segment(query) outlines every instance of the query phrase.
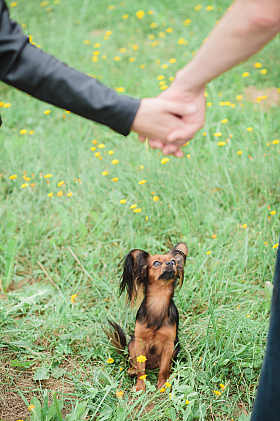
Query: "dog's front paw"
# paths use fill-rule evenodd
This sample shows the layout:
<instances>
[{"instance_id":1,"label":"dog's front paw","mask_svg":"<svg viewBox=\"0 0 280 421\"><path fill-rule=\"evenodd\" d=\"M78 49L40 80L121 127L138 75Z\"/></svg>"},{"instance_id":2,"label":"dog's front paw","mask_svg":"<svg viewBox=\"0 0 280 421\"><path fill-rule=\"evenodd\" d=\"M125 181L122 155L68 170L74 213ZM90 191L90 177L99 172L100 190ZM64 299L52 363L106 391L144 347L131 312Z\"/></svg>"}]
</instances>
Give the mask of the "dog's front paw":
<instances>
[{"instance_id":1,"label":"dog's front paw","mask_svg":"<svg viewBox=\"0 0 280 421\"><path fill-rule=\"evenodd\" d=\"M146 386L144 381L139 379L136 384L133 388L133 392L135 390L137 392L141 390L141 391L145 391Z\"/></svg>"}]
</instances>

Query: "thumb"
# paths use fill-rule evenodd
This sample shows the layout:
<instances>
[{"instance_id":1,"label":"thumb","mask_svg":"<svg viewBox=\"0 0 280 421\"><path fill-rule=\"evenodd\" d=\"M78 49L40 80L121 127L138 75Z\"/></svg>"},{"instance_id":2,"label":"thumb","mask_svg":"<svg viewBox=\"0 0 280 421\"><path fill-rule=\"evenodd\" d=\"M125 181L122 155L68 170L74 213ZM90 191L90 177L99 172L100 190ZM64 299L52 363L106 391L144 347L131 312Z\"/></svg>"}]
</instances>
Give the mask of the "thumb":
<instances>
[{"instance_id":1,"label":"thumb","mask_svg":"<svg viewBox=\"0 0 280 421\"><path fill-rule=\"evenodd\" d=\"M188 125L186 124L185 126L177 129L172 130L168 135L167 137L167 141L169 142L173 142L179 140L179 141L183 140L187 142L193 138L196 131L193 125Z\"/></svg>"},{"instance_id":2,"label":"thumb","mask_svg":"<svg viewBox=\"0 0 280 421\"><path fill-rule=\"evenodd\" d=\"M181 102L168 100L166 106L167 104L167 108L166 111L168 111L176 115L181 116L190 115L194 114L197 110L197 108L194 104L190 103Z\"/></svg>"}]
</instances>

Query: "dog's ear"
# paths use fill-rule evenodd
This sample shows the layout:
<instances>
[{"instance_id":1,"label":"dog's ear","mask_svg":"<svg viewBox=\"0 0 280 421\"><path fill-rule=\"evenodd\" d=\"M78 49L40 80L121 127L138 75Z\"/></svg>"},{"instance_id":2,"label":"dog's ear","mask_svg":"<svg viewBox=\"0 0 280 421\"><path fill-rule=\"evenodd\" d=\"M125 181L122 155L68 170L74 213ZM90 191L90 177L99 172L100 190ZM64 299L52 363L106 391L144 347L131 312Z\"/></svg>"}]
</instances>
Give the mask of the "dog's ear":
<instances>
[{"instance_id":1,"label":"dog's ear","mask_svg":"<svg viewBox=\"0 0 280 421\"><path fill-rule=\"evenodd\" d=\"M128 298L131 304L136 300L139 289L144 288L144 290L147 283L148 256L150 256L149 253L139 249L135 249L130 251L124 259L123 270L120 286L120 295L126 290Z\"/></svg>"},{"instance_id":2,"label":"dog's ear","mask_svg":"<svg viewBox=\"0 0 280 421\"><path fill-rule=\"evenodd\" d=\"M177 262L177 266L179 278L180 280L179 287L181 287L183 282L184 276L184 268L188 251L187 245L184 243L178 243L170 252L170 254L174 257Z\"/></svg>"}]
</instances>

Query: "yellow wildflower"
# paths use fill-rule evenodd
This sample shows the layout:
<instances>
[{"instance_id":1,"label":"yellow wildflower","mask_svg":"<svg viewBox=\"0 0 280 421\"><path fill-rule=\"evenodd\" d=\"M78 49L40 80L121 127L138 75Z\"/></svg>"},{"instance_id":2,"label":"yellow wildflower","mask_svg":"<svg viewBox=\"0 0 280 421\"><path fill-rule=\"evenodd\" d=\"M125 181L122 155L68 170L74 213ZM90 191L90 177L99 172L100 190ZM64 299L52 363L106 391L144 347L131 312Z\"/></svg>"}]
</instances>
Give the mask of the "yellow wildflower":
<instances>
[{"instance_id":1,"label":"yellow wildflower","mask_svg":"<svg viewBox=\"0 0 280 421\"><path fill-rule=\"evenodd\" d=\"M158 201L159 200L159 196L154 196L153 199L154 201Z\"/></svg>"},{"instance_id":2,"label":"yellow wildflower","mask_svg":"<svg viewBox=\"0 0 280 421\"><path fill-rule=\"evenodd\" d=\"M165 387L170 388L171 388L171 384L168 382L166 382L165 385Z\"/></svg>"},{"instance_id":3,"label":"yellow wildflower","mask_svg":"<svg viewBox=\"0 0 280 421\"><path fill-rule=\"evenodd\" d=\"M45 110L44 113L46 115L50 114L51 110Z\"/></svg>"},{"instance_id":4,"label":"yellow wildflower","mask_svg":"<svg viewBox=\"0 0 280 421\"><path fill-rule=\"evenodd\" d=\"M48 178L52 177L52 174L47 174L43 177L47 179Z\"/></svg>"},{"instance_id":5,"label":"yellow wildflower","mask_svg":"<svg viewBox=\"0 0 280 421\"><path fill-rule=\"evenodd\" d=\"M57 194L57 197L61 197L63 195L63 191L59 191Z\"/></svg>"},{"instance_id":6,"label":"yellow wildflower","mask_svg":"<svg viewBox=\"0 0 280 421\"><path fill-rule=\"evenodd\" d=\"M115 159L110 162L115 165L119 163L119 160Z\"/></svg>"},{"instance_id":7,"label":"yellow wildflower","mask_svg":"<svg viewBox=\"0 0 280 421\"><path fill-rule=\"evenodd\" d=\"M163 387L164 388L160 389L160 393L164 393L165 392L165 388Z\"/></svg>"},{"instance_id":8,"label":"yellow wildflower","mask_svg":"<svg viewBox=\"0 0 280 421\"><path fill-rule=\"evenodd\" d=\"M137 206L137 204L134 204L130 206L130 209L135 209Z\"/></svg>"},{"instance_id":9,"label":"yellow wildflower","mask_svg":"<svg viewBox=\"0 0 280 421\"><path fill-rule=\"evenodd\" d=\"M110 364L112 364L114 361L114 359L110 358L108 358L106 362Z\"/></svg>"},{"instance_id":10,"label":"yellow wildflower","mask_svg":"<svg viewBox=\"0 0 280 421\"><path fill-rule=\"evenodd\" d=\"M145 184L146 182L146 180L141 180L141 182L140 180L138 184L141 185Z\"/></svg>"},{"instance_id":11,"label":"yellow wildflower","mask_svg":"<svg viewBox=\"0 0 280 421\"><path fill-rule=\"evenodd\" d=\"M186 400L185 404L188 405L190 403L189 400L186 399Z\"/></svg>"},{"instance_id":12,"label":"yellow wildflower","mask_svg":"<svg viewBox=\"0 0 280 421\"><path fill-rule=\"evenodd\" d=\"M105 170L105 171L102 172L103 177L104 176L106 176L110 173L109 172Z\"/></svg>"},{"instance_id":13,"label":"yellow wildflower","mask_svg":"<svg viewBox=\"0 0 280 421\"><path fill-rule=\"evenodd\" d=\"M255 68L261 68L262 66L262 64L258 62L257 61L254 65Z\"/></svg>"},{"instance_id":14,"label":"yellow wildflower","mask_svg":"<svg viewBox=\"0 0 280 421\"><path fill-rule=\"evenodd\" d=\"M27 133L27 130L25 129L21 129L19 133L22 134L22 135Z\"/></svg>"},{"instance_id":15,"label":"yellow wildflower","mask_svg":"<svg viewBox=\"0 0 280 421\"><path fill-rule=\"evenodd\" d=\"M190 25L191 21L191 19L187 18L189 19L187 19L182 23L186 26Z\"/></svg>"},{"instance_id":16,"label":"yellow wildflower","mask_svg":"<svg viewBox=\"0 0 280 421\"><path fill-rule=\"evenodd\" d=\"M120 390L122 391L118 391L117 389L116 393L117 397L121 398L123 396L124 392L125 391Z\"/></svg>"},{"instance_id":17,"label":"yellow wildflower","mask_svg":"<svg viewBox=\"0 0 280 421\"><path fill-rule=\"evenodd\" d=\"M267 69L261 69L260 72L262 74L267 74Z\"/></svg>"},{"instance_id":18,"label":"yellow wildflower","mask_svg":"<svg viewBox=\"0 0 280 421\"><path fill-rule=\"evenodd\" d=\"M141 380L145 380L147 376L145 373L144 375L143 375L139 377Z\"/></svg>"},{"instance_id":19,"label":"yellow wildflower","mask_svg":"<svg viewBox=\"0 0 280 421\"><path fill-rule=\"evenodd\" d=\"M34 405L29 405L28 408L29 411L31 411L36 408L35 407Z\"/></svg>"},{"instance_id":20,"label":"yellow wildflower","mask_svg":"<svg viewBox=\"0 0 280 421\"><path fill-rule=\"evenodd\" d=\"M62 181L58 183L57 186L58 187L62 186L64 183L64 181Z\"/></svg>"},{"instance_id":21,"label":"yellow wildflower","mask_svg":"<svg viewBox=\"0 0 280 421\"><path fill-rule=\"evenodd\" d=\"M236 100L240 101L241 100L243 99L243 95L240 94L236 96Z\"/></svg>"},{"instance_id":22,"label":"yellow wildflower","mask_svg":"<svg viewBox=\"0 0 280 421\"><path fill-rule=\"evenodd\" d=\"M246 229L247 228L247 224L243 224L242 227L242 228Z\"/></svg>"},{"instance_id":23,"label":"yellow wildflower","mask_svg":"<svg viewBox=\"0 0 280 421\"><path fill-rule=\"evenodd\" d=\"M109 155L113 155L114 151L113 150L109 150L108 153Z\"/></svg>"},{"instance_id":24,"label":"yellow wildflower","mask_svg":"<svg viewBox=\"0 0 280 421\"><path fill-rule=\"evenodd\" d=\"M276 243L275 246L274 244L272 248L275 249L277 248L278 250L279 243Z\"/></svg>"},{"instance_id":25,"label":"yellow wildflower","mask_svg":"<svg viewBox=\"0 0 280 421\"><path fill-rule=\"evenodd\" d=\"M218 137L222 136L222 133L221 132L217 132L213 134L215 135L214 136Z\"/></svg>"},{"instance_id":26,"label":"yellow wildflower","mask_svg":"<svg viewBox=\"0 0 280 421\"><path fill-rule=\"evenodd\" d=\"M252 127L248 127L246 130L249 132L253 130L253 128Z\"/></svg>"},{"instance_id":27,"label":"yellow wildflower","mask_svg":"<svg viewBox=\"0 0 280 421\"><path fill-rule=\"evenodd\" d=\"M168 158L163 158L161 161L162 164L165 164L171 160Z\"/></svg>"},{"instance_id":28,"label":"yellow wildflower","mask_svg":"<svg viewBox=\"0 0 280 421\"><path fill-rule=\"evenodd\" d=\"M137 208L133 210L134 213L138 213L142 212L142 209L141 208Z\"/></svg>"},{"instance_id":29,"label":"yellow wildflower","mask_svg":"<svg viewBox=\"0 0 280 421\"><path fill-rule=\"evenodd\" d=\"M122 19L127 19L129 16L129 14L124 14L122 17Z\"/></svg>"},{"instance_id":30,"label":"yellow wildflower","mask_svg":"<svg viewBox=\"0 0 280 421\"><path fill-rule=\"evenodd\" d=\"M95 155L97 157L98 157L102 154L99 152L95 152L94 156Z\"/></svg>"},{"instance_id":31,"label":"yellow wildflower","mask_svg":"<svg viewBox=\"0 0 280 421\"><path fill-rule=\"evenodd\" d=\"M77 294L73 294L71 297L71 302L74 303L75 303L75 302L77 298Z\"/></svg>"},{"instance_id":32,"label":"yellow wildflower","mask_svg":"<svg viewBox=\"0 0 280 421\"><path fill-rule=\"evenodd\" d=\"M222 392L224 390L226 386L223 384L219 384L221 389L222 389Z\"/></svg>"},{"instance_id":33,"label":"yellow wildflower","mask_svg":"<svg viewBox=\"0 0 280 421\"><path fill-rule=\"evenodd\" d=\"M112 181L117 182L118 181L118 177L114 177L113 179L112 177Z\"/></svg>"},{"instance_id":34,"label":"yellow wildflower","mask_svg":"<svg viewBox=\"0 0 280 421\"><path fill-rule=\"evenodd\" d=\"M52 197L53 196L53 192L52 192L48 194L48 197Z\"/></svg>"},{"instance_id":35,"label":"yellow wildflower","mask_svg":"<svg viewBox=\"0 0 280 421\"><path fill-rule=\"evenodd\" d=\"M70 197L74 194L71 192L70 192L66 195L69 197Z\"/></svg>"},{"instance_id":36,"label":"yellow wildflower","mask_svg":"<svg viewBox=\"0 0 280 421\"><path fill-rule=\"evenodd\" d=\"M279 139L276 139L272 141L272 145L273 144L276 145L274 144L279 144Z\"/></svg>"},{"instance_id":37,"label":"yellow wildflower","mask_svg":"<svg viewBox=\"0 0 280 421\"><path fill-rule=\"evenodd\" d=\"M222 141L221 141L217 143L218 146L222 146L226 145L226 142Z\"/></svg>"},{"instance_id":38,"label":"yellow wildflower","mask_svg":"<svg viewBox=\"0 0 280 421\"><path fill-rule=\"evenodd\" d=\"M18 177L15 173L14 175L12 175L8 178L12 180L17 178Z\"/></svg>"},{"instance_id":39,"label":"yellow wildflower","mask_svg":"<svg viewBox=\"0 0 280 421\"><path fill-rule=\"evenodd\" d=\"M118 202L122 204L126 203L126 199L122 199Z\"/></svg>"},{"instance_id":40,"label":"yellow wildflower","mask_svg":"<svg viewBox=\"0 0 280 421\"><path fill-rule=\"evenodd\" d=\"M3 108L7 108L11 107L11 103L5 103L3 106Z\"/></svg>"},{"instance_id":41,"label":"yellow wildflower","mask_svg":"<svg viewBox=\"0 0 280 421\"><path fill-rule=\"evenodd\" d=\"M221 394L221 392L219 391L214 390L213 392L218 396L222 395Z\"/></svg>"},{"instance_id":42,"label":"yellow wildflower","mask_svg":"<svg viewBox=\"0 0 280 421\"><path fill-rule=\"evenodd\" d=\"M139 10L138 12L137 10L136 16L139 20L143 19L144 15L145 17L145 12L141 10Z\"/></svg>"},{"instance_id":43,"label":"yellow wildflower","mask_svg":"<svg viewBox=\"0 0 280 421\"><path fill-rule=\"evenodd\" d=\"M27 183L25 183L21 185L21 188L25 188L29 186L29 184Z\"/></svg>"},{"instance_id":44,"label":"yellow wildflower","mask_svg":"<svg viewBox=\"0 0 280 421\"><path fill-rule=\"evenodd\" d=\"M224 123L224 124L228 122L228 119L224 119L220 121L222 122L220 123Z\"/></svg>"},{"instance_id":45,"label":"yellow wildflower","mask_svg":"<svg viewBox=\"0 0 280 421\"><path fill-rule=\"evenodd\" d=\"M217 237L217 234L213 234L211 237L214 239L218 238Z\"/></svg>"},{"instance_id":46,"label":"yellow wildflower","mask_svg":"<svg viewBox=\"0 0 280 421\"><path fill-rule=\"evenodd\" d=\"M211 254L211 250L210 250L205 253L208 255L210 255Z\"/></svg>"},{"instance_id":47,"label":"yellow wildflower","mask_svg":"<svg viewBox=\"0 0 280 421\"><path fill-rule=\"evenodd\" d=\"M88 45L90 44L90 40L87 40L87 39L83 41L83 44Z\"/></svg>"},{"instance_id":48,"label":"yellow wildflower","mask_svg":"<svg viewBox=\"0 0 280 421\"><path fill-rule=\"evenodd\" d=\"M94 151L96 150L96 147L91 147L91 150Z\"/></svg>"},{"instance_id":49,"label":"yellow wildflower","mask_svg":"<svg viewBox=\"0 0 280 421\"><path fill-rule=\"evenodd\" d=\"M246 78L247 77L251 74L248 72L244 72L243 74L242 72L242 77Z\"/></svg>"}]
</instances>

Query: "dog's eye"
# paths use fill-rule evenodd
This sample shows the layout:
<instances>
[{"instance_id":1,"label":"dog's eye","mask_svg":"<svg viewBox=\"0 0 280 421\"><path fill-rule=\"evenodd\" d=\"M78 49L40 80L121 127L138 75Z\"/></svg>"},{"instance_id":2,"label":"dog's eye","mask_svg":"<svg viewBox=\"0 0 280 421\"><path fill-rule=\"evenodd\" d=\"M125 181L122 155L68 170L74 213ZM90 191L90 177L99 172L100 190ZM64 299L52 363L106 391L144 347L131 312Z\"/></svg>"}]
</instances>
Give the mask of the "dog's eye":
<instances>
[{"instance_id":1,"label":"dog's eye","mask_svg":"<svg viewBox=\"0 0 280 421\"><path fill-rule=\"evenodd\" d=\"M176 265L176 261L173 259L169 262L173 264L171 265Z\"/></svg>"},{"instance_id":2,"label":"dog's eye","mask_svg":"<svg viewBox=\"0 0 280 421\"><path fill-rule=\"evenodd\" d=\"M153 264L153 266L156 266L157 267L161 265L161 262L157 261L156 260Z\"/></svg>"}]
</instances>

